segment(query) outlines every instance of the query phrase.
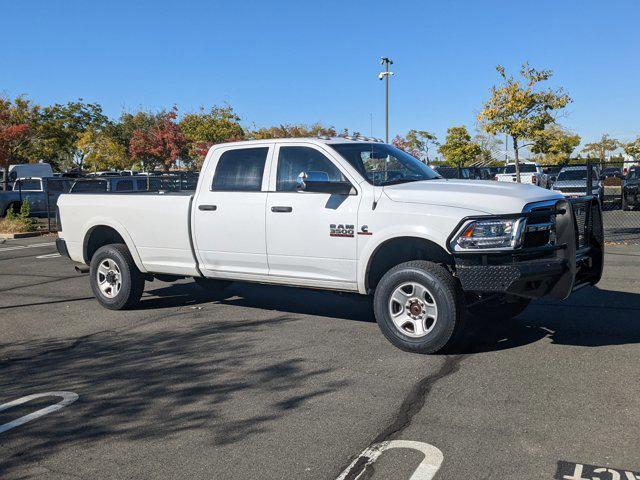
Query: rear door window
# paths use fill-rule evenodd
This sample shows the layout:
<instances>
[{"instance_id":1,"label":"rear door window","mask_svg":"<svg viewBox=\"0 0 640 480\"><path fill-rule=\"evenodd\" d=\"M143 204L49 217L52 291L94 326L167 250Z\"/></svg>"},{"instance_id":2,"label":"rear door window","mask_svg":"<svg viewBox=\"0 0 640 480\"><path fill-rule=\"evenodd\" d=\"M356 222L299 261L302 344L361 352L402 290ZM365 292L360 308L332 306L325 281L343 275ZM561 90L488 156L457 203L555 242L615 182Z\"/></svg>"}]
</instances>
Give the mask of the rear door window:
<instances>
[{"instance_id":1,"label":"rear door window","mask_svg":"<svg viewBox=\"0 0 640 480\"><path fill-rule=\"evenodd\" d=\"M224 152L220 157L216 167L211 189L214 191L260 191L269 147L235 149Z\"/></svg>"}]
</instances>

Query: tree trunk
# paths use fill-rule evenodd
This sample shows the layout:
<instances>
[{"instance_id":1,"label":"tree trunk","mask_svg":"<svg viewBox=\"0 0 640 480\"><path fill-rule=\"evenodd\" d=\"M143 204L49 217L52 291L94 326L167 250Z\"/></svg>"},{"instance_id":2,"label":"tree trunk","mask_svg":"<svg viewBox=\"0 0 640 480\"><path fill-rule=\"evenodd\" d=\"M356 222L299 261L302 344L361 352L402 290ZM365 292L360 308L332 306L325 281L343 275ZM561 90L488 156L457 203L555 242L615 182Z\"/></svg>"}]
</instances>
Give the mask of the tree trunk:
<instances>
[{"instance_id":1,"label":"tree trunk","mask_svg":"<svg viewBox=\"0 0 640 480\"><path fill-rule=\"evenodd\" d=\"M519 160L519 156L518 141L517 137L513 137L512 136L515 159L515 163L516 181L517 183L521 183L520 169Z\"/></svg>"}]
</instances>

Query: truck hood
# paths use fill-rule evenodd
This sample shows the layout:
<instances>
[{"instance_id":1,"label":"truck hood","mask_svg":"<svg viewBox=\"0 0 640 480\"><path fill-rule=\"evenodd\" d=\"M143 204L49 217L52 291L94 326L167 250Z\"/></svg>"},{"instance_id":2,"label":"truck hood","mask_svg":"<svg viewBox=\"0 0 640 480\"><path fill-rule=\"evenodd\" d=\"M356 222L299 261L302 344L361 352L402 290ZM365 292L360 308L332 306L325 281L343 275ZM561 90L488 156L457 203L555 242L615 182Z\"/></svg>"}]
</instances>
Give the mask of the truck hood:
<instances>
[{"instance_id":1,"label":"truck hood","mask_svg":"<svg viewBox=\"0 0 640 480\"><path fill-rule=\"evenodd\" d=\"M564 198L562 195L530 184L522 184L484 180L466 180L434 179L424 181L412 182L384 187L384 192L392 201L401 202L451 206L492 214L520 213L525 205L535 202Z\"/></svg>"}]
</instances>

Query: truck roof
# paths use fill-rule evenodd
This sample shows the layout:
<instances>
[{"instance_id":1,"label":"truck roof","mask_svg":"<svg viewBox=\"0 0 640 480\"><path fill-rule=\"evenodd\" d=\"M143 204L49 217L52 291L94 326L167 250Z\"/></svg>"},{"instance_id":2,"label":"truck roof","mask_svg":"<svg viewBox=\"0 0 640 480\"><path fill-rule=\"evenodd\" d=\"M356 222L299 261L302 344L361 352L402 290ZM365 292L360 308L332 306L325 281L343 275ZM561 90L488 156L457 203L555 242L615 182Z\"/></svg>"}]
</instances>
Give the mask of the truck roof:
<instances>
[{"instance_id":1,"label":"truck roof","mask_svg":"<svg viewBox=\"0 0 640 480\"><path fill-rule=\"evenodd\" d=\"M252 140L247 140L235 142L228 142L214 145L210 148L217 148L231 146L237 146L257 144L268 142L286 143L299 142L306 142L318 144L333 144L356 143L384 143L381 139L372 137L356 136L339 136L334 137L328 136L321 136L317 137L294 137Z\"/></svg>"}]
</instances>

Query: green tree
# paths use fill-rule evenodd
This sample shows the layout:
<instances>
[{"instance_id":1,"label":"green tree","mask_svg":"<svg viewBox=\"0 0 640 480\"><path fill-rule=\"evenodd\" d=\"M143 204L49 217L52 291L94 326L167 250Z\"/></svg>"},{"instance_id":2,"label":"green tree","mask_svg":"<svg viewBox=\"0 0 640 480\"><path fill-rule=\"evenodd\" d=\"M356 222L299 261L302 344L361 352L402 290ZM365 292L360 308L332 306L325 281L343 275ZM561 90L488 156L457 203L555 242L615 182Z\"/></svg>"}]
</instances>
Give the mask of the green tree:
<instances>
[{"instance_id":1,"label":"green tree","mask_svg":"<svg viewBox=\"0 0 640 480\"><path fill-rule=\"evenodd\" d=\"M600 160L601 162L605 162L606 156L608 152L614 151L622 145L618 140L612 138L607 134L603 134L599 141L595 142L587 143L582 150L583 153L587 154L588 157L596 158Z\"/></svg>"},{"instance_id":2,"label":"green tree","mask_svg":"<svg viewBox=\"0 0 640 480\"><path fill-rule=\"evenodd\" d=\"M622 148L623 148L626 154L632 157L634 161L640 160L640 135L636 139L630 142L622 144Z\"/></svg>"},{"instance_id":3,"label":"green tree","mask_svg":"<svg viewBox=\"0 0 640 480\"><path fill-rule=\"evenodd\" d=\"M207 112L202 109L197 113L186 114L179 123L181 130L189 144L188 148L190 157L196 160L196 162L200 167L211 145L219 143L242 140L244 137L244 131L240 124L240 118L234 111L230 104L222 107L214 106Z\"/></svg>"},{"instance_id":4,"label":"green tree","mask_svg":"<svg viewBox=\"0 0 640 480\"><path fill-rule=\"evenodd\" d=\"M531 147L531 153L544 155L546 161L558 164L567 161L575 149L580 144L581 138L579 135L569 132L557 125L552 124L547 126L545 129L537 133L533 138L533 144Z\"/></svg>"},{"instance_id":5,"label":"green tree","mask_svg":"<svg viewBox=\"0 0 640 480\"><path fill-rule=\"evenodd\" d=\"M79 139L87 129L101 129L109 122L108 118L103 114L101 106L95 103L84 103L81 99L65 104L55 104L41 109L36 122L36 141L32 143L32 148L28 155L34 160L44 160L59 168L70 168L77 166L81 171L83 167L84 153L78 146Z\"/></svg>"},{"instance_id":6,"label":"green tree","mask_svg":"<svg viewBox=\"0 0 640 480\"><path fill-rule=\"evenodd\" d=\"M250 131L246 134L248 139L263 139L286 138L316 137L321 135L326 136L336 136L338 131L332 126L325 126L319 123L310 125L298 124L284 124L279 126L256 129Z\"/></svg>"},{"instance_id":7,"label":"green tree","mask_svg":"<svg viewBox=\"0 0 640 480\"><path fill-rule=\"evenodd\" d=\"M429 147L437 147L440 145L435 134L425 131L420 131L412 129L407 133L406 138L398 135L392 140L393 145L403 150L416 158L423 160L425 163L429 164Z\"/></svg>"},{"instance_id":8,"label":"green tree","mask_svg":"<svg viewBox=\"0 0 640 480\"><path fill-rule=\"evenodd\" d=\"M516 170L516 179L520 183L519 150L528 145L520 145L521 141L533 138L548 125L555 122L554 112L565 107L572 100L561 88L557 89L537 90L538 84L548 80L552 75L552 70L537 70L524 63L521 68L520 73L521 79L516 79L511 75L507 76L502 66L495 67L504 82L498 86L492 87L490 99L485 103L482 110L478 116L478 120L486 132L493 135L500 133L510 136L513 142Z\"/></svg>"},{"instance_id":9,"label":"green tree","mask_svg":"<svg viewBox=\"0 0 640 480\"><path fill-rule=\"evenodd\" d=\"M96 130L92 128L86 130L80 137L78 141L78 149L83 152L85 168L93 171L116 170L121 170L130 168L132 162L124 146L112 133L115 129L108 129Z\"/></svg>"},{"instance_id":10,"label":"green tree","mask_svg":"<svg viewBox=\"0 0 640 480\"><path fill-rule=\"evenodd\" d=\"M447 162L457 167L461 167L469 165L473 163L481 153L481 147L476 143L472 142L470 134L465 126L456 126L448 129L445 141L445 143L440 146L438 150L443 156Z\"/></svg>"}]
</instances>

